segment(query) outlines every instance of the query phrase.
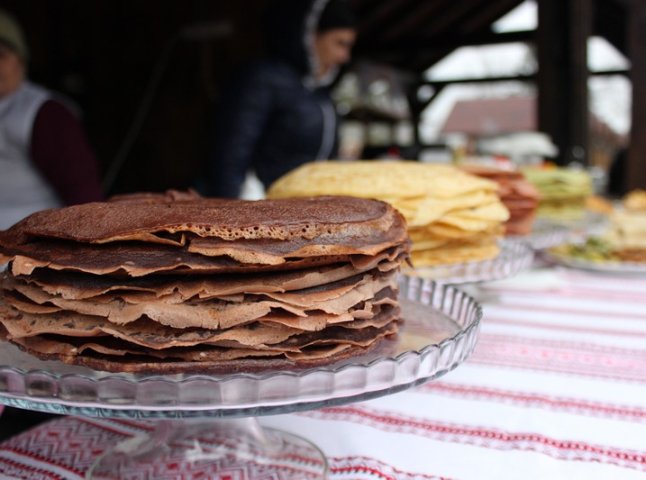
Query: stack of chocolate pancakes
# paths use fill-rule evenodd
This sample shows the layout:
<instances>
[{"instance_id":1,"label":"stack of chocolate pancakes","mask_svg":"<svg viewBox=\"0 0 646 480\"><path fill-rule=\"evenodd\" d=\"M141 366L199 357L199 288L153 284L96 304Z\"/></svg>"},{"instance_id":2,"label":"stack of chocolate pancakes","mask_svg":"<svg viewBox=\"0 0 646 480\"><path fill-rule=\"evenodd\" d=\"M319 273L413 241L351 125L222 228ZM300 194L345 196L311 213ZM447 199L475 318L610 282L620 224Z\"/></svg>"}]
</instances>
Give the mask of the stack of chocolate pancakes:
<instances>
[{"instance_id":1,"label":"stack of chocolate pancakes","mask_svg":"<svg viewBox=\"0 0 646 480\"><path fill-rule=\"evenodd\" d=\"M2 301L0 305L0 336L38 357L89 366L99 370L154 373L195 372L228 373L283 368L307 368L366 353L397 333L400 318L396 277L401 263L408 258L409 242L403 217L386 202L348 197L317 197L253 202L166 196L144 195L123 198L115 202L94 203L38 212L0 233L0 262L9 264L2 278Z\"/></svg>"},{"instance_id":2,"label":"stack of chocolate pancakes","mask_svg":"<svg viewBox=\"0 0 646 480\"><path fill-rule=\"evenodd\" d=\"M504 225L506 235L528 235L532 229L540 199L540 194L536 187L530 183L520 171L479 164L464 164L459 167L468 173L494 181L499 185L498 193L501 201L509 211L509 218Z\"/></svg>"}]
</instances>

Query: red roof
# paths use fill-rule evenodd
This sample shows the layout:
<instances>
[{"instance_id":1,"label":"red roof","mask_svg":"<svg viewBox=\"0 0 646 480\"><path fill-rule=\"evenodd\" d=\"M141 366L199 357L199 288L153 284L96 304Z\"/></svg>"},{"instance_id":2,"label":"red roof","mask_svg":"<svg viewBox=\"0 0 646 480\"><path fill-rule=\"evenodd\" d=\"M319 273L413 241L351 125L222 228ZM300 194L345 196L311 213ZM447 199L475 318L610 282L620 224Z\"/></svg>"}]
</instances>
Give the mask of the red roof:
<instances>
[{"instance_id":1,"label":"red roof","mask_svg":"<svg viewBox=\"0 0 646 480\"><path fill-rule=\"evenodd\" d=\"M537 127L536 101L534 97L526 96L512 96L514 97L470 100L457 101L441 131L442 134L455 133L463 133L474 136L489 136L527 131L535 131Z\"/></svg>"}]
</instances>

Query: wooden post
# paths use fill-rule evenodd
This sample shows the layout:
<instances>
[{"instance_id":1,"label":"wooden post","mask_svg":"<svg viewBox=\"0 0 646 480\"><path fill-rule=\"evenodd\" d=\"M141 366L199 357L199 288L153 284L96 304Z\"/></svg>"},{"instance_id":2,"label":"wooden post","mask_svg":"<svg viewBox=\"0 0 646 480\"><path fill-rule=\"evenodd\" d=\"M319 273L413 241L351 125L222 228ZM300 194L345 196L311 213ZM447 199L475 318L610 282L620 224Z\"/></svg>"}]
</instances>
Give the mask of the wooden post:
<instances>
[{"instance_id":1,"label":"wooden post","mask_svg":"<svg viewBox=\"0 0 646 480\"><path fill-rule=\"evenodd\" d=\"M538 4L539 12L539 22L537 34L537 44L539 67L537 78L538 82L538 122L539 130L548 134L559 149L558 163L564 166L574 161L587 164L588 160L589 130L587 48L587 42L591 29L591 7L590 0L540 0Z\"/></svg>"},{"instance_id":2,"label":"wooden post","mask_svg":"<svg viewBox=\"0 0 646 480\"><path fill-rule=\"evenodd\" d=\"M424 81L419 81L409 87L407 94L407 98L409 106L414 136L414 143L415 159L419 159L422 148L422 142L420 129L421 123L421 116L424 111L439 95L445 87L445 85L433 86L433 91L429 97L424 100L420 100L418 96L418 91L421 86L428 83Z\"/></svg>"},{"instance_id":3,"label":"wooden post","mask_svg":"<svg viewBox=\"0 0 646 480\"><path fill-rule=\"evenodd\" d=\"M631 71L630 76L632 84L632 122L626 169L626 185L629 190L637 188L646 189L646 4L640 0L628 3L628 23L627 27L628 45L628 51L631 63Z\"/></svg>"},{"instance_id":4,"label":"wooden post","mask_svg":"<svg viewBox=\"0 0 646 480\"><path fill-rule=\"evenodd\" d=\"M419 86L417 83L408 88L406 93L410 114L410 119L413 130L413 146L416 153L416 159L419 159L419 153L421 149L420 121L423 108L417 94Z\"/></svg>"}]
</instances>

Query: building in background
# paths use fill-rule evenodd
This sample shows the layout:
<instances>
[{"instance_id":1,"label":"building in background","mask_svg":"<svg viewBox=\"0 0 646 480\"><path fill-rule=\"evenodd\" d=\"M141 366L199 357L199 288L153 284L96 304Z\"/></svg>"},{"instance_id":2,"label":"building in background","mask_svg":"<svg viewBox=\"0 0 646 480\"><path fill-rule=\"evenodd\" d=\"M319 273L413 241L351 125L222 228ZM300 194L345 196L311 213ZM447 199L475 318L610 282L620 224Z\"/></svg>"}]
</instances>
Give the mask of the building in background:
<instances>
[{"instance_id":1,"label":"building in background","mask_svg":"<svg viewBox=\"0 0 646 480\"><path fill-rule=\"evenodd\" d=\"M440 131L441 136L448 144L466 147L468 153L475 154L483 153L508 156L520 161L537 157L554 157L558 152L550 150L549 143L541 141L537 133L537 104L535 95L515 95L506 97L462 100L456 102ZM618 150L625 146L626 138L613 130L595 114L590 114L590 165L607 169ZM520 138L518 134L526 134Z\"/></svg>"}]
</instances>

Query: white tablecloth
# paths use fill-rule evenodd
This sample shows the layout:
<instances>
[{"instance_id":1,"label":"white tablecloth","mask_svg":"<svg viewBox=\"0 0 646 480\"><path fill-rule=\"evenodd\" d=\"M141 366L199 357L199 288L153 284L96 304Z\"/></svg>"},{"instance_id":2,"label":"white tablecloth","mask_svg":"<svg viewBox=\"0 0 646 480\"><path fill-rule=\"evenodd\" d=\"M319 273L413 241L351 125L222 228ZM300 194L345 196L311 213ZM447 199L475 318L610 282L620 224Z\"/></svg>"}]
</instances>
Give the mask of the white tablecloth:
<instances>
[{"instance_id":1,"label":"white tablecloth","mask_svg":"<svg viewBox=\"0 0 646 480\"><path fill-rule=\"evenodd\" d=\"M646 479L646 279L588 274L577 270L533 270L509 280L482 285L476 293L483 299L484 317L478 344L470 360L437 381L403 392L371 401L301 413L261 418L262 424L297 433L319 445L328 457L332 479L390 479L399 480L444 478L467 479ZM96 456L118 441L150 426L141 422L66 417L40 426L0 444L0 478L80 478Z\"/></svg>"}]
</instances>

